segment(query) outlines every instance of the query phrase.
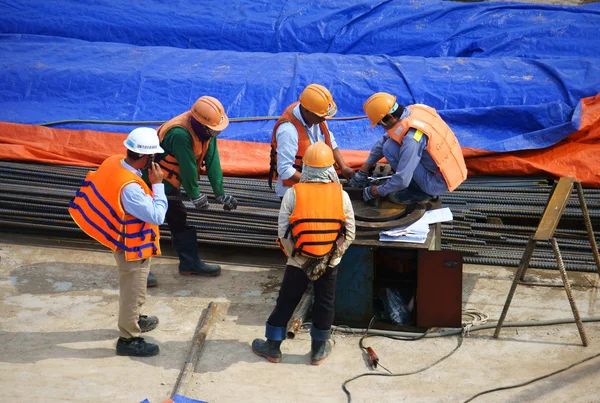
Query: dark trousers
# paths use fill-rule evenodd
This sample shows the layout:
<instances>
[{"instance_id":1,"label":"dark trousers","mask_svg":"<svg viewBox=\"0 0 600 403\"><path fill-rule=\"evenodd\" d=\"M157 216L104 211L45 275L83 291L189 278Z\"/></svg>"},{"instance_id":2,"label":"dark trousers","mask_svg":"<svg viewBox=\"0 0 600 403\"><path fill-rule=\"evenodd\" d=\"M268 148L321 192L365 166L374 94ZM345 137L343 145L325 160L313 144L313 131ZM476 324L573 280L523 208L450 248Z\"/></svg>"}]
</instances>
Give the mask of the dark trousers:
<instances>
[{"instance_id":1,"label":"dark trousers","mask_svg":"<svg viewBox=\"0 0 600 403\"><path fill-rule=\"evenodd\" d=\"M300 301L310 281L304 272L299 268L287 265L286 269L275 307L267 322L270 325L276 327L286 327L296 307ZM312 310L312 323L317 329L324 330L330 330L334 317L335 288L336 286L337 267L330 268L318 279L314 283L314 300Z\"/></svg>"},{"instance_id":2,"label":"dark trousers","mask_svg":"<svg viewBox=\"0 0 600 403\"><path fill-rule=\"evenodd\" d=\"M165 219L172 234L177 234L185 231L190 229L190 227L187 223L187 214L185 206L181 200L168 199L168 208L166 214ZM178 190L174 190L176 191L170 192L168 196L181 197L181 192Z\"/></svg>"}]
</instances>

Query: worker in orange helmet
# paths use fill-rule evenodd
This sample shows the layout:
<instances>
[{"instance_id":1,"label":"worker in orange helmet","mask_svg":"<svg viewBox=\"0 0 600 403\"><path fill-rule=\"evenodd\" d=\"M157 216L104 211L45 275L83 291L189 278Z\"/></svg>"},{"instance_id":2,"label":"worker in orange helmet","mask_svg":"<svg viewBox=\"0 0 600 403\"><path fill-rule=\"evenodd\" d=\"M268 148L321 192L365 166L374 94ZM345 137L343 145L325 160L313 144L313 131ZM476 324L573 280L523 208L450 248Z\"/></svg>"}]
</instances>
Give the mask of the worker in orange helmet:
<instances>
[{"instance_id":1,"label":"worker in orange helmet","mask_svg":"<svg viewBox=\"0 0 600 403\"><path fill-rule=\"evenodd\" d=\"M353 187L364 187L363 196L364 201L387 196L390 201L396 203L408 203L425 201L453 190L467 178L467 170L461 148L455 135L433 108L420 104L411 105L404 107L396 102L396 97L383 91L370 96L364 105L364 110L372 124L373 128L378 125L386 129L386 134L372 147L369 157L349 183ZM395 172L387 182L380 186L369 186L368 171L384 156Z\"/></svg>"},{"instance_id":2,"label":"worker in orange helmet","mask_svg":"<svg viewBox=\"0 0 600 403\"><path fill-rule=\"evenodd\" d=\"M353 208L348 194L342 190L337 174L333 166L335 162L331 148L323 142L318 142L308 147L303 157L303 169L298 183L286 191L281 204L278 222L279 243L288 258L286 269L275 307L266 324L266 340L256 338L251 345L254 352L272 362L280 362L282 357L280 346L286 335L286 326L303 295L310 281L314 281L314 300L312 308L311 348L310 363L318 366L331 352L330 336L334 315L334 307L337 266L346 250L355 238L355 222Z\"/></svg>"},{"instance_id":3,"label":"worker in orange helmet","mask_svg":"<svg viewBox=\"0 0 600 403\"><path fill-rule=\"evenodd\" d=\"M328 145L333 151L335 162L342 175L348 179L354 175L354 171L346 165L342 157L335 139L328 127L326 120L334 116L337 112L337 107L329 90L324 86L317 84L309 84L299 96L299 101L288 106L281 117L276 123L272 133L269 181L269 186L277 173L276 195L283 197L287 189L299 182L302 168L302 158L309 145L321 141Z\"/></svg>"},{"instance_id":4,"label":"worker in orange helmet","mask_svg":"<svg viewBox=\"0 0 600 403\"><path fill-rule=\"evenodd\" d=\"M200 193L198 182L201 172L205 171L217 201L223 205L223 209L227 211L236 209L237 201L233 196L225 194L223 187L223 178L216 137L229 125L229 120L220 101L210 96L202 96L192 105L191 110L181 114L161 125L157 130L161 145L165 152L157 156L157 161L164 172L165 190L170 199L169 207L166 214L166 220L171 232L173 246L179 257L179 274L187 275L218 276L221 270L220 265L204 263L198 256L198 250L196 228L187 224L186 208L181 200L180 186L182 187L197 209L202 210L209 208L208 196ZM156 277L150 273L147 286L157 285Z\"/></svg>"}]
</instances>

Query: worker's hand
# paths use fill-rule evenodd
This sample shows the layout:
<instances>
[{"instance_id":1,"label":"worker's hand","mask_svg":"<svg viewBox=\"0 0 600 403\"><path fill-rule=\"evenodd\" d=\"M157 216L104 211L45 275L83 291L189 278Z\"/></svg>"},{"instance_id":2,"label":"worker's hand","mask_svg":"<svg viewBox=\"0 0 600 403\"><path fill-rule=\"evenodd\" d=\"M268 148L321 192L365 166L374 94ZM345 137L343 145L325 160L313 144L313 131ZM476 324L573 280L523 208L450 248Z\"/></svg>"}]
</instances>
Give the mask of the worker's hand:
<instances>
[{"instance_id":1,"label":"worker's hand","mask_svg":"<svg viewBox=\"0 0 600 403\"><path fill-rule=\"evenodd\" d=\"M235 210L237 207L238 203L236 199L233 196L229 195L223 195L218 197L217 196L217 201L222 204L223 204L223 209L227 211Z\"/></svg>"},{"instance_id":2,"label":"worker's hand","mask_svg":"<svg viewBox=\"0 0 600 403\"><path fill-rule=\"evenodd\" d=\"M364 171L360 170L356 172L356 174L350 179L349 184L349 186L358 188L362 188L366 187L369 183L368 177L368 173Z\"/></svg>"},{"instance_id":3,"label":"worker's hand","mask_svg":"<svg viewBox=\"0 0 600 403\"><path fill-rule=\"evenodd\" d=\"M341 170L341 172L342 176L348 180L350 180L355 174L353 169L347 166Z\"/></svg>"},{"instance_id":4,"label":"worker's hand","mask_svg":"<svg viewBox=\"0 0 600 403\"><path fill-rule=\"evenodd\" d=\"M202 194L201 194L196 198L191 200L197 210L203 210L208 209L209 205L207 196Z\"/></svg>"},{"instance_id":5,"label":"worker's hand","mask_svg":"<svg viewBox=\"0 0 600 403\"><path fill-rule=\"evenodd\" d=\"M376 198L380 196L379 195L377 191L377 186L369 186L364 189L363 194L363 199L366 203L367 202Z\"/></svg>"},{"instance_id":6,"label":"worker's hand","mask_svg":"<svg viewBox=\"0 0 600 403\"><path fill-rule=\"evenodd\" d=\"M149 179L152 184L159 184L163 182L164 175L162 170L158 164L154 162L152 162L152 163L148 170L148 175Z\"/></svg>"}]
</instances>

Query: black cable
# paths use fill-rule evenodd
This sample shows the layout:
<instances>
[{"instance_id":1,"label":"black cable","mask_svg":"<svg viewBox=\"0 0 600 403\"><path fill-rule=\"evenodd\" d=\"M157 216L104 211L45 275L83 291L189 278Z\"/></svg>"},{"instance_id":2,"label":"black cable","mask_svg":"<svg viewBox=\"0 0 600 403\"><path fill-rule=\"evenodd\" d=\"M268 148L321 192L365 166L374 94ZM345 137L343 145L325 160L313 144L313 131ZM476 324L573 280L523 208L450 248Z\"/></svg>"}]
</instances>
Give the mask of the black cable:
<instances>
[{"instance_id":1,"label":"black cable","mask_svg":"<svg viewBox=\"0 0 600 403\"><path fill-rule=\"evenodd\" d=\"M348 403L352 401L350 392L346 387L346 385L355 380L367 376L380 376L393 377L413 375L424 371L438 364L455 353L462 344L463 340L463 333L459 334L458 344L450 353L439 359L430 365L412 372L402 373L393 373L379 364L383 368L390 373L376 373L370 372L361 374L346 380L342 385L342 388L347 397ZM386 335L367 335L373 323L375 318L373 316L365 332L359 341L359 347L364 350L368 349L363 344L364 339L368 337L384 337L396 340L410 341L414 341L422 339L429 333L431 329L427 329L427 331L415 337L406 337Z\"/></svg>"},{"instance_id":2,"label":"black cable","mask_svg":"<svg viewBox=\"0 0 600 403\"><path fill-rule=\"evenodd\" d=\"M504 387L500 387L484 391L477 394L468 399L464 403L470 402L476 398L483 395L498 391L511 389L520 387L528 385L535 382L549 377L560 373L572 368L585 362L591 360L595 358L600 357L600 353L594 355L572 364L567 367L561 369L553 372L533 379L526 382L514 385Z\"/></svg>"}]
</instances>

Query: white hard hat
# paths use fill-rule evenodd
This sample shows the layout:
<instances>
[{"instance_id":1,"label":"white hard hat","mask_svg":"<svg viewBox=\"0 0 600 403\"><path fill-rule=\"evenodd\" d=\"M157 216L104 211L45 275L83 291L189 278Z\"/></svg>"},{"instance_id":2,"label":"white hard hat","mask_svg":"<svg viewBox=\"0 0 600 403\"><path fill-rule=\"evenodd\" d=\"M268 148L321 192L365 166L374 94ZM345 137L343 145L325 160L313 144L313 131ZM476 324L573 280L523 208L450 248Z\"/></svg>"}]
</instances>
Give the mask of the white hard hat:
<instances>
[{"instance_id":1,"label":"white hard hat","mask_svg":"<svg viewBox=\"0 0 600 403\"><path fill-rule=\"evenodd\" d=\"M152 154L163 153L164 151L160 146L160 142L156 130L152 128L140 127L131 131L124 142L124 146L129 150L135 153L142 154Z\"/></svg>"}]
</instances>

